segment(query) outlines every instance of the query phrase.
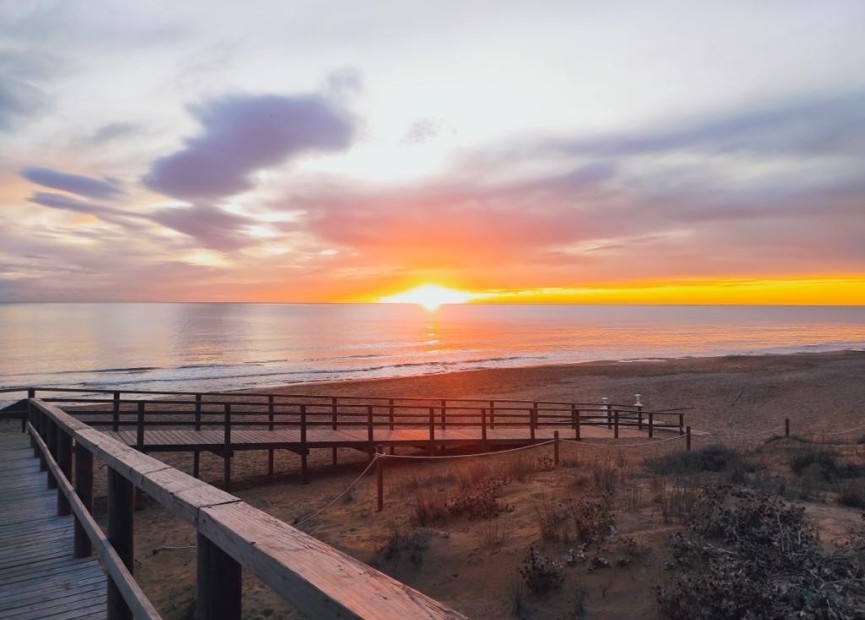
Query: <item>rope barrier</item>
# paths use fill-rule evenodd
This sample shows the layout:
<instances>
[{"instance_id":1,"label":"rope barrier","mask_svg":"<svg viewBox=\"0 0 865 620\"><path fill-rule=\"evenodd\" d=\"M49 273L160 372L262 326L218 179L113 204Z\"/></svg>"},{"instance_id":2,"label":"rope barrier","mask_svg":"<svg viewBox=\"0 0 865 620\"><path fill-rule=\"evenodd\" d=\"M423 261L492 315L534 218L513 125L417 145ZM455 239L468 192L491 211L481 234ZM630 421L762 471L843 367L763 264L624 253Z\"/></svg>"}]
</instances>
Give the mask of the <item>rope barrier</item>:
<instances>
[{"instance_id":1,"label":"rope barrier","mask_svg":"<svg viewBox=\"0 0 865 620\"><path fill-rule=\"evenodd\" d=\"M549 440L544 442L529 445L511 449L481 453L473 454L451 455L430 456L428 455L400 455L380 454L379 458L392 459L417 460L445 460L454 459L483 457L500 455L527 450L549 445L554 444L556 440Z\"/></svg>"},{"instance_id":2,"label":"rope barrier","mask_svg":"<svg viewBox=\"0 0 865 620\"><path fill-rule=\"evenodd\" d=\"M322 514L334 505L354 487L372 467L381 455L377 453L360 475L351 482L347 488L338 495L328 504L318 511L299 520L295 521L293 525L298 528L307 523L313 520Z\"/></svg>"},{"instance_id":3,"label":"rope barrier","mask_svg":"<svg viewBox=\"0 0 865 620\"><path fill-rule=\"evenodd\" d=\"M865 424L848 429L840 431L832 432L820 432L814 433L818 435L829 436L845 434L865 428Z\"/></svg>"},{"instance_id":4,"label":"rope barrier","mask_svg":"<svg viewBox=\"0 0 865 620\"><path fill-rule=\"evenodd\" d=\"M587 442L583 440L569 439L563 439L560 441L573 443L574 445L596 447L610 449L627 448L632 447L653 446L672 441L685 439L687 435L675 435L675 436L664 439L655 440L643 442L622 444L617 443L613 444L606 444L590 442Z\"/></svg>"},{"instance_id":5,"label":"rope barrier","mask_svg":"<svg viewBox=\"0 0 865 620\"><path fill-rule=\"evenodd\" d=\"M714 438L723 439L732 439L749 438L758 436L784 429L786 425L780 425L766 430L760 431L754 433L746 434L710 435ZM710 434L714 431L708 431Z\"/></svg>"}]
</instances>

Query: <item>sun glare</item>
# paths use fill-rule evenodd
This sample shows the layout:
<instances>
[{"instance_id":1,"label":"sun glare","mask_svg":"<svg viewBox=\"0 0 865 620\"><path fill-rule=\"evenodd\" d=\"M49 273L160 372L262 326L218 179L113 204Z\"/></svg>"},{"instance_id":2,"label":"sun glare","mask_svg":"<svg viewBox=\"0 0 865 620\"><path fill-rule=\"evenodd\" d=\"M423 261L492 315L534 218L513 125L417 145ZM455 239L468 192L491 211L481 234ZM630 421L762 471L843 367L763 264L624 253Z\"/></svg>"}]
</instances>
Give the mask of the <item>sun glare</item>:
<instances>
[{"instance_id":1,"label":"sun glare","mask_svg":"<svg viewBox=\"0 0 865 620\"><path fill-rule=\"evenodd\" d=\"M472 294L466 292L448 288L437 285L425 284L400 293L380 298L379 301L385 303L411 303L418 304L430 311L434 310L444 304L457 304L464 303L472 298Z\"/></svg>"}]
</instances>

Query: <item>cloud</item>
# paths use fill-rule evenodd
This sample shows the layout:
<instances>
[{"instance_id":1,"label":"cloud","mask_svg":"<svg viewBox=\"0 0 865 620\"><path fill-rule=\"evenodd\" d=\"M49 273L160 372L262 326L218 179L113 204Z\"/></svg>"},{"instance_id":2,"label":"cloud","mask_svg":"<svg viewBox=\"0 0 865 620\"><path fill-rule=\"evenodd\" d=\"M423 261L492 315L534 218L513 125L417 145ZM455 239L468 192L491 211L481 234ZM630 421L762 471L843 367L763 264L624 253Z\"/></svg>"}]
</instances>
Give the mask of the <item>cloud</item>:
<instances>
[{"instance_id":1,"label":"cloud","mask_svg":"<svg viewBox=\"0 0 865 620\"><path fill-rule=\"evenodd\" d=\"M746 152L760 154L790 154L811 156L828 154L865 155L865 93L853 93L818 99L782 102L753 111L733 113L681 124L677 127L640 131L591 139L569 139L548 141L543 146L544 150L596 157L609 157L652 154L681 151L716 152Z\"/></svg>"},{"instance_id":2,"label":"cloud","mask_svg":"<svg viewBox=\"0 0 865 620\"><path fill-rule=\"evenodd\" d=\"M100 145L114 140L117 138L134 133L139 129L137 125L130 123L117 122L107 124L101 127L90 137L89 141L91 144Z\"/></svg>"},{"instance_id":3,"label":"cloud","mask_svg":"<svg viewBox=\"0 0 865 620\"><path fill-rule=\"evenodd\" d=\"M11 77L5 76L0 80L0 131L11 131L18 120L37 115L47 106L47 98L42 90L25 81Z\"/></svg>"},{"instance_id":4,"label":"cloud","mask_svg":"<svg viewBox=\"0 0 865 620\"><path fill-rule=\"evenodd\" d=\"M100 199L112 199L123 192L113 181L106 179L98 179L91 177L60 172L49 168L39 167L27 167L20 171L21 176L30 181L39 185L68 192L89 198Z\"/></svg>"},{"instance_id":5,"label":"cloud","mask_svg":"<svg viewBox=\"0 0 865 620\"><path fill-rule=\"evenodd\" d=\"M239 215L233 214L216 207L203 205L196 205L163 209L148 217L155 222L196 239L205 247L222 251L232 251L255 244L257 240L244 233L244 229L257 223L254 219Z\"/></svg>"},{"instance_id":6,"label":"cloud","mask_svg":"<svg viewBox=\"0 0 865 620\"><path fill-rule=\"evenodd\" d=\"M189 109L202 126L202 133L186 142L185 148L171 155L157 159L142 180L147 187L162 194L191 201L214 200L249 190L254 186L251 176L255 171L276 165L305 153L335 151L348 148L354 133L353 122L345 112L329 99L318 95L298 96L241 96L237 95L206 102Z\"/></svg>"},{"instance_id":7,"label":"cloud","mask_svg":"<svg viewBox=\"0 0 865 620\"><path fill-rule=\"evenodd\" d=\"M448 130L447 125L442 121L430 118L423 118L415 121L409 126L405 133L402 141L404 145L413 146L425 143L433 140ZM449 133L455 133L452 129Z\"/></svg>"}]
</instances>

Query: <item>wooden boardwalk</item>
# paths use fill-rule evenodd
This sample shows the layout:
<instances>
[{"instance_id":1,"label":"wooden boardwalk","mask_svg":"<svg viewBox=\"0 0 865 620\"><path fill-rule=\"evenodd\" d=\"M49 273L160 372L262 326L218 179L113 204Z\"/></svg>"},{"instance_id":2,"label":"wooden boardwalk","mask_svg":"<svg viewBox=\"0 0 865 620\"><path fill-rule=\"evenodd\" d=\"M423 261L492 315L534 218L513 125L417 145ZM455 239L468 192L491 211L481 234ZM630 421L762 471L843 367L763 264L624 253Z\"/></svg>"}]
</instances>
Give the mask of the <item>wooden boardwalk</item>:
<instances>
[{"instance_id":1,"label":"wooden boardwalk","mask_svg":"<svg viewBox=\"0 0 865 620\"><path fill-rule=\"evenodd\" d=\"M46 472L39 472L39 460L35 459L26 433L0 433L0 619L34 619L61 620L106 618L106 579L95 556L81 559L73 559L73 517L58 517L56 509L57 491L47 489Z\"/></svg>"}]
</instances>

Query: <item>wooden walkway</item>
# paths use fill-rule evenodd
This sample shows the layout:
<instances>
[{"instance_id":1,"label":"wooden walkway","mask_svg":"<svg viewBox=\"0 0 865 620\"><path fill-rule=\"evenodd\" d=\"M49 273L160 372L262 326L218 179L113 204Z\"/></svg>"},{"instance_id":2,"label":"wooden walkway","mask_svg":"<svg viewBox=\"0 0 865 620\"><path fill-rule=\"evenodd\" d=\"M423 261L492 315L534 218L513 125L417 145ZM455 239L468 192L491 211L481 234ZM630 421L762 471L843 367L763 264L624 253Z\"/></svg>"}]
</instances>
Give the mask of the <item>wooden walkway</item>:
<instances>
[{"instance_id":1,"label":"wooden walkway","mask_svg":"<svg viewBox=\"0 0 865 620\"><path fill-rule=\"evenodd\" d=\"M33 619L62 620L106 618L106 579L95 556L81 559L73 559L73 517L58 517L56 510L57 492L46 487L46 472L39 472L39 460L35 459L26 433L0 433L0 619Z\"/></svg>"}]
</instances>

